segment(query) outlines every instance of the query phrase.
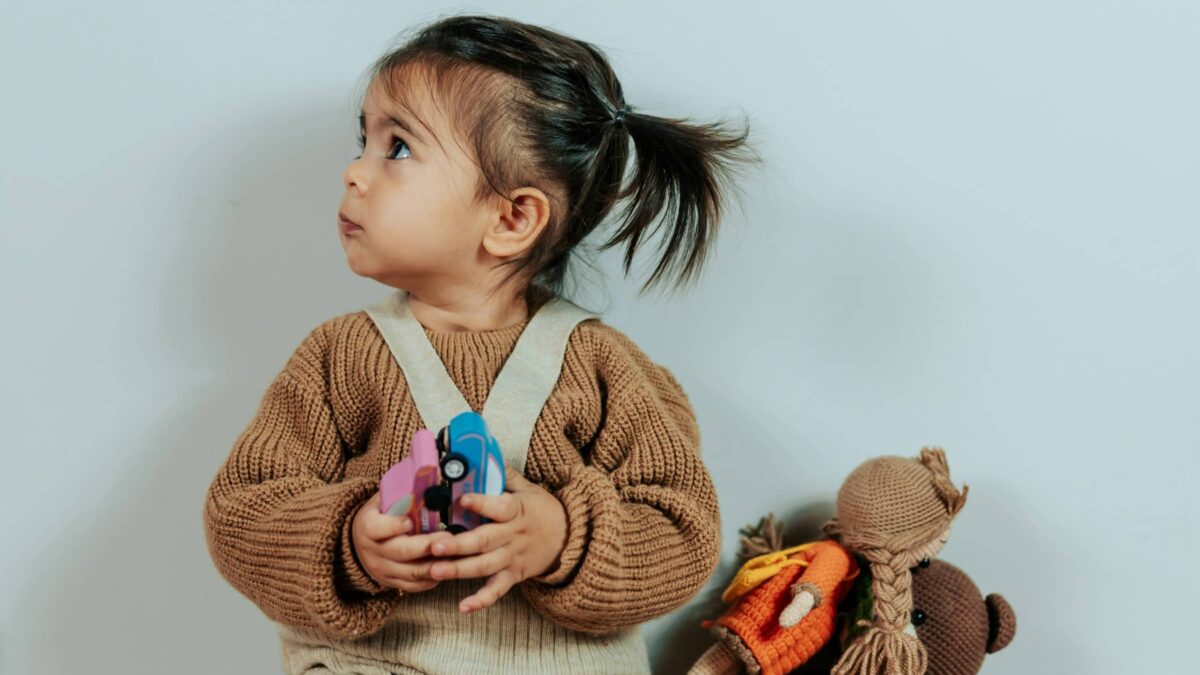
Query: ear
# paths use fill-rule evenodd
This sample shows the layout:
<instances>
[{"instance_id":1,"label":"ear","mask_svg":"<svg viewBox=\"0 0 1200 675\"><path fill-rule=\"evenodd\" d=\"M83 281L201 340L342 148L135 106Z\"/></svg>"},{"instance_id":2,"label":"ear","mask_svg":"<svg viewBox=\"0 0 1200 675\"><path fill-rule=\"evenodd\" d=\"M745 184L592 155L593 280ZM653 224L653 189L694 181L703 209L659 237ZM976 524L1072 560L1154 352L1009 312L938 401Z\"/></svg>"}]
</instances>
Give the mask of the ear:
<instances>
[{"instance_id":1,"label":"ear","mask_svg":"<svg viewBox=\"0 0 1200 675\"><path fill-rule=\"evenodd\" d=\"M545 193L535 187L523 187L513 191L508 195L508 199L501 199L495 218L484 233L483 244L485 250L492 256L504 259L517 255L529 249L544 231L549 221L551 204L549 199Z\"/></svg>"},{"instance_id":2,"label":"ear","mask_svg":"<svg viewBox=\"0 0 1200 675\"><path fill-rule=\"evenodd\" d=\"M1015 635L1016 627L1016 617L1011 607L1000 594L989 594L985 600L988 612L989 634L987 649L987 653L994 653L1002 649L1009 644Z\"/></svg>"}]
</instances>

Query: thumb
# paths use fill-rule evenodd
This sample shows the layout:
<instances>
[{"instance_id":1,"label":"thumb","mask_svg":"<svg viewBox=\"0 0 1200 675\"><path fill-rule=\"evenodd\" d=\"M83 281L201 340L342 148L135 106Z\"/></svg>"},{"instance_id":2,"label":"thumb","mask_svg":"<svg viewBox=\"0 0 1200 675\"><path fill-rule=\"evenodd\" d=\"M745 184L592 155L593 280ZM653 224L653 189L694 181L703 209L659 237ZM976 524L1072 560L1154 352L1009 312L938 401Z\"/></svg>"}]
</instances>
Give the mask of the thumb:
<instances>
[{"instance_id":1,"label":"thumb","mask_svg":"<svg viewBox=\"0 0 1200 675\"><path fill-rule=\"evenodd\" d=\"M515 491L527 489L532 483L526 479L523 474L510 465L506 465L506 489L509 491Z\"/></svg>"}]
</instances>

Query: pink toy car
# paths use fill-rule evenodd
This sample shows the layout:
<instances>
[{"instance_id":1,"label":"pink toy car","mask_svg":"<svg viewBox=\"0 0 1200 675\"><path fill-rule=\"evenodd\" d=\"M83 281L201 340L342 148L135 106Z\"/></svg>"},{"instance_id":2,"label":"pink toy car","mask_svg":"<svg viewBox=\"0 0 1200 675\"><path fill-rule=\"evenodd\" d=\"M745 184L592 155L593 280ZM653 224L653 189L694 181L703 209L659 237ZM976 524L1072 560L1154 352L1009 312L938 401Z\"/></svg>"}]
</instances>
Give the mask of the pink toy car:
<instances>
[{"instance_id":1,"label":"pink toy car","mask_svg":"<svg viewBox=\"0 0 1200 675\"><path fill-rule=\"evenodd\" d=\"M381 502L380 507L381 513L392 515L406 515L412 519L414 533L422 532L426 533L439 531L440 511L444 508L443 504L427 504L426 498L427 490L441 485L441 475L437 443L434 434L426 429L420 429L413 437L409 456L397 463L388 470L380 481Z\"/></svg>"}]
</instances>

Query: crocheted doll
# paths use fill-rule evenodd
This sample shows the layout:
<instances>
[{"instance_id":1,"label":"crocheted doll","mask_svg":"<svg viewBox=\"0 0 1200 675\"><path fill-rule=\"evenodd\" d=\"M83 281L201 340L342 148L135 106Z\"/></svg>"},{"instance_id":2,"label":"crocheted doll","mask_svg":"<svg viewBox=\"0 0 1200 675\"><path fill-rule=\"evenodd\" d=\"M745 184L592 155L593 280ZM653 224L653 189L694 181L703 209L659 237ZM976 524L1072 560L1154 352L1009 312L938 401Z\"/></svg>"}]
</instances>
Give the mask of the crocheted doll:
<instances>
[{"instance_id":1,"label":"crocheted doll","mask_svg":"<svg viewBox=\"0 0 1200 675\"><path fill-rule=\"evenodd\" d=\"M964 485L961 492L952 484L944 452L939 448L923 448L916 462L897 457L883 457L864 464L853 472L839 492L836 517L825 526L825 533L864 559L869 566L873 599L873 616L859 620L854 627L867 629L851 642L832 671L834 675L923 675L927 668L927 651L918 638L907 632L912 606L912 568L934 557L946 543L951 522L965 503L969 487Z\"/></svg>"},{"instance_id":2,"label":"crocheted doll","mask_svg":"<svg viewBox=\"0 0 1200 675\"><path fill-rule=\"evenodd\" d=\"M978 587L960 568L942 560L933 560L928 567L919 566L912 571L913 607L910 622L928 654L928 666L925 675L975 675L980 672L987 654L998 652L1011 642L1016 633L1016 617L1008 602L999 594L982 595ZM824 649L791 675L829 675L840 654L848 635L843 635L841 640L831 640ZM844 624L857 613L857 604L870 602L870 575L864 571L856 580L839 613L839 624Z\"/></svg>"},{"instance_id":3,"label":"crocheted doll","mask_svg":"<svg viewBox=\"0 0 1200 675\"><path fill-rule=\"evenodd\" d=\"M888 456L866 461L853 471L838 491L837 516L824 527L829 539L778 551L778 538L764 537L768 552L747 561L722 597L727 602L737 602L720 618L702 623L720 639L692 668L691 675L713 675L738 672L744 667L750 673L784 674L804 663L826 644L834 633L837 606L850 588L859 568L854 555L871 571L872 613L857 625L861 632L848 646L833 671L837 675L923 675L927 664L927 653L915 636L905 633L912 606L911 567L938 554L945 543L951 521L965 503L967 488L959 491L952 485L944 453L940 448L923 448L917 459ZM743 539L743 549L753 553L757 541Z\"/></svg>"}]
</instances>

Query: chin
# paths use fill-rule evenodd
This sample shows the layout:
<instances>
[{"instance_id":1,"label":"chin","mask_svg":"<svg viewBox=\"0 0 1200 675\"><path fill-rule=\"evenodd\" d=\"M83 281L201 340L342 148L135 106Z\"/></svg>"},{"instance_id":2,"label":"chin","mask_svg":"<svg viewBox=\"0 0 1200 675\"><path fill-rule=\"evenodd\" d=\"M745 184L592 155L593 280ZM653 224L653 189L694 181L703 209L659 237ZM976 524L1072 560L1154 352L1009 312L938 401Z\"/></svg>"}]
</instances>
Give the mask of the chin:
<instances>
[{"instance_id":1,"label":"chin","mask_svg":"<svg viewBox=\"0 0 1200 675\"><path fill-rule=\"evenodd\" d=\"M361 261L357 260L355 256L351 255L347 255L347 266L355 275L371 278L371 270L366 267Z\"/></svg>"}]
</instances>

